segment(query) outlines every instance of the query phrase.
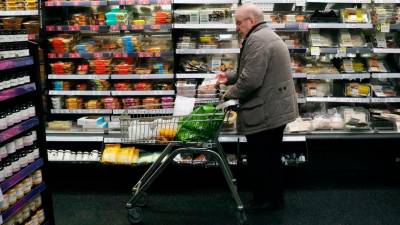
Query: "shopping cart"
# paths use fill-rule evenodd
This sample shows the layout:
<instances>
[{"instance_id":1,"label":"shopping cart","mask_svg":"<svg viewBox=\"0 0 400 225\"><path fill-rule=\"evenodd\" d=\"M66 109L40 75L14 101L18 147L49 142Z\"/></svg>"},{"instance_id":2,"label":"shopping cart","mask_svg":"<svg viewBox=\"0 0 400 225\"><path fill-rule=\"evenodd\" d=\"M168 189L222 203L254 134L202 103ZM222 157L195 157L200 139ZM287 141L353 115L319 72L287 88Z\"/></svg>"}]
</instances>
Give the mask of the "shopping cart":
<instances>
[{"instance_id":1,"label":"shopping cart","mask_svg":"<svg viewBox=\"0 0 400 225\"><path fill-rule=\"evenodd\" d=\"M222 171L237 207L237 220L240 225L246 224L247 219L242 202L237 192L236 180L233 176L228 164L227 158L218 139L219 134L223 126L224 120L229 120L229 116L234 109L238 106L237 101L231 100L218 105L214 104L215 108L208 105L202 105L196 108L190 115L182 116L167 116L162 114L172 109L161 109L147 110L153 106L143 106L132 108L126 111L120 119L122 138L122 142L126 144L167 144L159 157L150 167L132 189L132 196L126 205L128 212L128 219L133 225L142 222L143 216L143 212L142 208L147 204L147 196L146 191L149 187L162 172L174 159L179 154L191 153L192 154L204 154L215 160ZM133 117L129 114L142 113L143 116ZM212 108L216 110L211 112L207 111ZM157 112L152 115L146 112Z\"/></svg>"}]
</instances>

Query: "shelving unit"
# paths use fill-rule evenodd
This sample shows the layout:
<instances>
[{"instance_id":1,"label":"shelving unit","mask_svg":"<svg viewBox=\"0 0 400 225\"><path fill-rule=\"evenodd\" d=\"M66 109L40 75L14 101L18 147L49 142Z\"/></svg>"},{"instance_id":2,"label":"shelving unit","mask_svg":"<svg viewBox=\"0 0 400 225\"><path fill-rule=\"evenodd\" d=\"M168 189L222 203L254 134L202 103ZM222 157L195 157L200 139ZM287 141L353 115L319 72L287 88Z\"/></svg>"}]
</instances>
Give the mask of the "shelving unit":
<instances>
[{"instance_id":1,"label":"shelving unit","mask_svg":"<svg viewBox=\"0 0 400 225\"><path fill-rule=\"evenodd\" d=\"M12 115L15 116L15 123L0 131L0 147L11 146L10 143L15 143L15 149L3 153L0 163L2 167L9 166L10 169L16 162L22 166L22 158L27 158L28 152L33 157L31 151L38 151L40 156L30 163L9 175L0 184L0 201L8 201L8 197L3 199L4 194L10 195L10 192L15 191L20 183L28 177L31 177L37 170L41 170L45 177L46 173L43 168L47 161L46 154L43 155L44 149L44 129L42 117L42 109L43 107L40 83L39 68L38 45L28 41L26 34L23 38L19 39L19 37L14 38L8 37L9 42L5 41L0 44L12 45L14 40L23 46L27 46L28 55L23 57L4 59L0 60L0 71L2 82L10 79L14 79L13 85L1 87L4 89L0 93L0 113L6 112L8 116ZM0 224L6 223L11 218L19 214L24 207L34 198L40 195L42 199L42 207L44 210L47 224L54 224L50 194L45 186L46 179L42 178L43 182L39 185L32 188L32 190L14 204L10 204L8 208L0 214ZM32 143L27 142L22 146L16 147L17 140L30 136ZM25 117L22 115L23 110L27 113ZM22 119L17 120L18 116ZM33 133L36 134L34 139Z\"/></svg>"}]
</instances>

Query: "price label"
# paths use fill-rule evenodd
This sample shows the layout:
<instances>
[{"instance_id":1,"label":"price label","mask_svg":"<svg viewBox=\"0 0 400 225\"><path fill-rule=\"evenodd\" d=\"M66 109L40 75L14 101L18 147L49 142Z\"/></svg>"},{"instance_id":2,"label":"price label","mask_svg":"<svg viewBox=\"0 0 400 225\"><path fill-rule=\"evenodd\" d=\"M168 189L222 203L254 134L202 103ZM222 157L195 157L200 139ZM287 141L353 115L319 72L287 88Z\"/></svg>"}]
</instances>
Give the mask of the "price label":
<instances>
[{"instance_id":1,"label":"price label","mask_svg":"<svg viewBox=\"0 0 400 225\"><path fill-rule=\"evenodd\" d=\"M318 56L320 55L320 48L318 47L311 47L311 55Z\"/></svg>"},{"instance_id":2,"label":"price label","mask_svg":"<svg viewBox=\"0 0 400 225\"><path fill-rule=\"evenodd\" d=\"M72 58L80 58L80 54L78 53L70 53L69 57Z\"/></svg>"},{"instance_id":3,"label":"price label","mask_svg":"<svg viewBox=\"0 0 400 225\"><path fill-rule=\"evenodd\" d=\"M156 52L155 54L154 52L154 57L161 57L161 52Z\"/></svg>"},{"instance_id":4,"label":"price label","mask_svg":"<svg viewBox=\"0 0 400 225\"><path fill-rule=\"evenodd\" d=\"M56 26L56 30L59 31L63 31L63 27L61 26Z\"/></svg>"},{"instance_id":5,"label":"price label","mask_svg":"<svg viewBox=\"0 0 400 225\"><path fill-rule=\"evenodd\" d=\"M133 25L133 30L143 30L144 29L144 25Z\"/></svg>"},{"instance_id":6,"label":"price label","mask_svg":"<svg viewBox=\"0 0 400 225\"><path fill-rule=\"evenodd\" d=\"M100 1L93 1L90 3L94 6L99 6L100 5Z\"/></svg>"},{"instance_id":7,"label":"price label","mask_svg":"<svg viewBox=\"0 0 400 225\"><path fill-rule=\"evenodd\" d=\"M380 31L384 33L389 33L390 31L390 24L388 23L383 23L385 24L381 24L380 27Z\"/></svg>"},{"instance_id":8,"label":"price label","mask_svg":"<svg viewBox=\"0 0 400 225\"><path fill-rule=\"evenodd\" d=\"M46 26L46 31L55 31L55 27L53 26Z\"/></svg>"},{"instance_id":9,"label":"price label","mask_svg":"<svg viewBox=\"0 0 400 225\"><path fill-rule=\"evenodd\" d=\"M347 54L346 53L347 50L346 47L339 47L341 48L337 48L337 57L341 58L342 57L346 57Z\"/></svg>"},{"instance_id":10,"label":"price label","mask_svg":"<svg viewBox=\"0 0 400 225\"><path fill-rule=\"evenodd\" d=\"M103 54L100 52L97 52L93 53L94 58L102 58Z\"/></svg>"},{"instance_id":11,"label":"price label","mask_svg":"<svg viewBox=\"0 0 400 225\"><path fill-rule=\"evenodd\" d=\"M77 6L81 5L81 1L73 1L72 4L73 6Z\"/></svg>"},{"instance_id":12,"label":"price label","mask_svg":"<svg viewBox=\"0 0 400 225\"><path fill-rule=\"evenodd\" d=\"M62 2L60 1L56 1L54 5L57 6L62 6Z\"/></svg>"},{"instance_id":13,"label":"price label","mask_svg":"<svg viewBox=\"0 0 400 225\"><path fill-rule=\"evenodd\" d=\"M122 4L131 5L135 4L135 1L133 0L125 0L127 1L122 1L121 5Z\"/></svg>"},{"instance_id":14,"label":"price label","mask_svg":"<svg viewBox=\"0 0 400 225\"><path fill-rule=\"evenodd\" d=\"M122 24L120 28L120 29L126 31L124 30L128 30L127 25L123 24Z\"/></svg>"},{"instance_id":15,"label":"price label","mask_svg":"<svg viewBox=\"0 0 400 225\"><path fill-rule=\"evenodd\" d=\"M56 54L54 53L48 53L48 58L55 58L56 56Z\"/></svg>"},{"instance_id":16,"label":"price label","mask_svg":"<svg viewBox=\"0 0 400 225\"><path fill-rule=\"evenodd\" d=\"M158 24L153 24L155 25L151 25L151 29L156 30L160 29L162 27Z\"/></svg>"},{"instance_id":17,"label":"price label","mask_svg":"<svg viewBox=\"0 0 400 225\"><path fill-rule=\"evenodd\" d=\"M145 5L150 4L150 0L138 0L139 4L141 4Z\"/></svg>"},{"instance_id":18,"label":"price label","mask_svg":"<svg viewBox=\"0 0 400 225\"><path fill-rule=\"evenodd\" d=\"M90 31L98 31L99 30L99 26L97 25L91 25L90 27Z\"/></svg>"}]
</instances>

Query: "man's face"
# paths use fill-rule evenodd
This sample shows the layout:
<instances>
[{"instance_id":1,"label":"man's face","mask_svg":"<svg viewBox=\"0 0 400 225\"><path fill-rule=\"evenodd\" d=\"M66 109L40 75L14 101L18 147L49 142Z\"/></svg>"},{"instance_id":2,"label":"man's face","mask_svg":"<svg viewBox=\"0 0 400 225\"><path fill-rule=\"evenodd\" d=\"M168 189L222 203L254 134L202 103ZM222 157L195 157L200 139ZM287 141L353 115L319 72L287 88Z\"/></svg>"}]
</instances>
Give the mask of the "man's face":
<instances>
[{"instance_id":1,"label":"man's face","mask_svg":"<svg viewBox=\"0 0 400 225\"><path fill-rule=\"evenodd\" d=\"M239 34L244 38L248 33L254 25L254 19L242 12L236 12L235 17L236 25L236 29Z\"/></svg>"}]
</instances>

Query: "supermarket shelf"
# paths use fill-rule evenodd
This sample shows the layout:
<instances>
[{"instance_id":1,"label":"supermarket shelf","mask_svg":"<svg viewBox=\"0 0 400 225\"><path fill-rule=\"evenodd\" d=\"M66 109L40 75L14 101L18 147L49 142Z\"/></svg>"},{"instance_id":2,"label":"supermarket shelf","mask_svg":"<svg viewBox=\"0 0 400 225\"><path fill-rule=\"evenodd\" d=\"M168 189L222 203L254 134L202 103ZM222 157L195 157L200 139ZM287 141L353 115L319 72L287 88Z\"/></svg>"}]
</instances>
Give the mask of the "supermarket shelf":
<instances>
[{"instance_id":1,"label":"supermarket shelf","mask_svg":"<svg viewBox=\"0 0 400 225\"><path fill-rule=\"evenodd\" d=\"M380 3L387 4L396 4L400 3L400 0L374 0L374 3L382 4Z\"/></svg>"},{"instance_id":2,"label":"supermarket shelf","mask_svg":"<svg viewBox=\"0 0 400 225\"><path fill-rule=\"evenodd\" d=\"M117 25L113 26L105 25L86 25L82 26L76 25L75 26L63 25L54 26L52 25L46 26L46 31L53 32L58 32L60 31L65 32L72 31L70 32L81 31L96 31L100 32L119 31L123 30L124 31L146 30L167 30L172 28L172 24L166 24L158 25L160 24L156 24L152 25Z\"/></svg>"},{"instance_id":3,"label":"supermarket shelf","mask_svg":"<svg viewBox=\"0 0 400 225\"><path fill-rule=\"evenodd\" d=\"M307 3L350 3L361 4L365 4L372 3L372 1L370 0L306 0ZM376 1L375 2L376 4Z\"/></svg>"},{"instance_id":4,"label":"supermarket shelf","mask_svg":"<svg viewBox=\"0 0 400 225\"><path fill-rule=\"evenodd\" d=\"M31 57L26 57L10 59L0 60L0 71L10 69L26 66L33 65L33 57L29 56Z\"/></svg>"},{"instance_id":5,"label":"supermarket shelf","mask_svg":"<svg viewBox=\"0 0 400 225\"><path fill-rule=\"evenodd\" d=\"M372 29L373 27L373 25L372 24L362 23L308 23L308 28L311 29L352 29Z\"/></svg>"},{"instance_id":6,"label":"supermarket shelf","mask_svg":"<svg viewBox=\"0 0 400 225\"><path fill-rule=\"evenodd\" d=\"M39 15L39 11L37 10L23 10L21 11L0 11L0 16L34 16Z\"/></svg>"},{"instance_id":7,"label":"supermarket shelf","mask_svg":"<svg viewBox=\"0 0 400 225\"><path fill-rule=\"evenodd\" d=\"M197 79L211 78L215 78L216 74L212 73L178 73L177 75L176 73L176 78L181 79L188 79L192 78L195 79L199 78Z\"/></svg>"},{"instance_id":8,"label":"supermarket shelf","mask_svg":"<svg viewBox=\"0 0 400 225\"><path fill-rule=\"evenodd\" d=\"M361 98L343 97L307 97L306 100L308 102L330 102L347 103L370 103L370 98Z\"/></svg>"},{"instance_id":9,"label":"supermarket shelf","mask_svg":"<svg viewBox=\"0 0 400 225\"><path fill-rule=\"evenodd\" d=\"M134 80L139 79L172 79L174 78L174 74L126 74L122 75L118 74L111 74L111 79L130 79Z\"/></svg>"},{"instance_id":10,"label":"supermarket shelf","mask_svg":"<svg viewBox=\"0 0 400 225\"><path fill-rule=\"evenodd\" d=\"M83 131L82 127L73 126L71 129L67 130L60 130L46 129L46 136L49 135L72 135L77 135L81 136L97 134L95 135L103 135L105 130L104 129L92 130L83 132Z\"/></svg>"},{"instance_id":11,"label":"supermarket shelf","mask_svg":"<svg viewBox=\"0 0 400 225\"><path fill-rule=\"evenodd\" d=\"M67 75L60 74L62 75L54 74L49 74L48 77L48 79L61 79L66 80L64 79L83 80L100 80L109 79L110 77L110 75L104 75L90 74L84 75L66 74Z\"/></svg>"},{"instance_id":12,"label":"supermarket shelf","mask_svg":"<svg viewBox=\"0 0 400 225\"><path fill-rule=\"evenodd\" d=\"M373 48L373 53L391 53L400 54L400 48Z\"/></svg>"},{"instance_id":13,"label":"supermarket shelf","mask_svg":"<svg viewBox=\"0 0 400 225\"><path fill-rule=\"evenodd\" d=\"M169 114L173 114L174 109L173 108L169 109L114 109L112 113L117 115L124 114L127 110L127 114L164 114L168 115Z\"/></svg>"},{"instance_id":14,"label":"supermarket shelf","mask_svg":"<svg viewBox=\"0 0 400 225\"><path fill-rule=\"evenodd\" d=\"M108 96L110 95L110 91L87 91L67 90L63 91L53 90L49 90L49 95L68 95L85 96Z\"/></svg>"},{"instance_id":15,"label":"supermarket shelf","mask_svg":"<svg viewBox=\"0 0 400 225\"><path fill-rule=\"evenodd\" d=\"M110 109L51 109L51 113L54 114L111 114L112 112L112 110Z\"/></svg>"},{"instance_id":16,"label":"supermarket shelf","mask_svg":"<svg viewBox=\"0 0 400 225\"><path fill-rule=\"evenodd\" d=\"M343 52L343 54L346 53L354 54L361 53L361 54L366 53L371 53L371 48L365 47L349 47L344 49L346 49L346 52ZM339 52L338 48L329 48L321 47L320 49L320 53L335 54L337 54Z\"/></svg>"},{"instance_id":17,"label":"supermarket shelf","mask_svg":"<svg viewBox=\"0 0 400 225\"><path fill-rule=\"evenodd\" d=\"M203 0L205 1L201 1L201 4L237 4L238 2L238 0ZM200 3L199 1L189 0L173 0L173 3L176 4L198 4Z\"/></svg>"},{"instance_id":18,"label":"supermarket shelf","mask_svg":"<svg viewBox=\"0 0 400 225\"><path fill-rule=\"evenodd\" d=\"M171 0L108 0L108 4L111 5L141 5L158 4L171 4Z\"/></svg>"},{"instance_id":19,"label":"supermarket shelf","mask_svg":"<svg viewBox=\"0 0 400 225\"><path fill-rule=\"evenodd\" d=\"M29 83L27 84L26 84L18 86L1 91L0 92L0 102L16 97L22 95L32 92L36 91L36 87L35 83Z\"/></svg>"},{"instance_id":20,"label":"supermarket shelf","mask_svg":"<svg viewBox=\"0 0 400 225\"><path fill-rule=\"evenodd\" d=\"M26 195L13 205L6 211L1 215L1 216L4 222L5 221L14 215L30 201L34 198L39 194L45 190L46 186L44 183L41 184L35 187Z\"/></svg>"},{"instance_id":21,"label":"supermarket shelf","mask_svg":"<svg viewBox=\"0 0 400 225\"><path fill-rule=\"evenodd\" d=\"M0 189L3 193L28 176L43 165L44 162L42 158L40 158L38 159L21 170L17 173L7 179L0 184Z\"/></svg>"},{"instance_id":22,"label":"supermarket shelf","mask_svg":"<svg viewBox=\"0 0 400 225\"><path fill-rule=\"evenodd\" d=\"M89 54L69 53L62 54L54 53L48 53L48 58L83 58L87 59L100 58L127 58L128 56L133 57L145 58L158 57L168 57L173 56L173 52L140 52L134 53L114 52L96 52L98 53Z\"/></svg>"},{"instance_id":23,"label":"supermarket shelf","mask_svg":"<svg viewBox=\"0 0 400 225\"><path fill-rule=\"evenodd\" d=\"M236 29L236 25L234 24L174 24L173 27L175 29Z\"/></svg>"},{"instance_id":24,"label":"supermarket shelf","mask_svg":"<svg viewBox=\"0 0 400 225\"><path fill-rule=\"evenodd\" d=\"M218 98L196 98L195 101L195 103L199 104L200 103L219 103L220 101L220 99Z\"/></svg>"},{"instance_id":25,"label":"supermarket shelf","mask_svg":"<svg viewBox=\"0 0 400 225\"><path fill-rule=\"evenodd\" d=\"M347 79L368 79L370 78L370 74L368 73L355 73L351 74L307 74L307 79L313 80L316 79L338 79L342 80Z\"/></svg>"},{"instance_id":26,"label":"supermarket shelf","mask_svg":"<svg viewBox=\"0 0 400 225\"><path fill-rule=\"evenodd\" d=\"M290 53L298 53L303 54L307 52L307 48L296 48L288 47Z\"/></svg>"},{"instance_id":27,"label":"supermarket shelf","mask_svg":"<svg viewBox=\"0 0 400 225\"><path fill-rule=\"evenodd\" d=\"M175 91L173 90L151 90L147 91L111 91L111 95L116 96L136 96L153 95L174 95L175 93Z\"/></svg>"},{"instance_id":28,"label":"supermarket shelf","mask_svg":"<svg viewBox=\"0 0 400 225\"><path fill-rule=\"evenodd\" d=\"M230 48L228 49L176 49L176 54L236 54L240 53L240 49L238 48Z\"/></svg>"},{"instance_id":29,"label":"supermarket shelf","mask_svg":"<svg viewBox=\"0 0 400 225\"><path fill-rule=\"evenodd\" d=\"M33 117L18 124L13 126L13 127L7 129L7 130L0 132L0 143L1 143L28 130L38 125L39 124L39 120L38 117Z\"/></svg>"},{"instance_id":30,"label":"supermarket shelf","mask_svg":"<svg viewBox=\"0 0 400 225\"><path fill-rule=\"evenodd\" d=\"M267 23L268 28L273 29L285 29L285 24L283 23Z\"/></svg>"},{"instance_id":31,"label":"supermarket shelf","mask_svg":"<svg viewBox=\"0 0 400 225\"><path fill-rule=\"evenodd\" d=\"M371 103L399 103L400 101L400 97L388 97L384 98L371 98Z\"/></svg>"},{"instance_id":32,"label":"supermarket shelf","mask_svg":"<svg viewBox=\"0 0 400 225\"><path fill-rule=\"evenodd\" d=\"M99 135L85 134L86 135L78 134L46 134L46 141L49 142L102 142L103 140L103 135Z\"/></svg>"},{"instance_id":33,"label":"supermarket shelf","mask_svg":"<svg viewBox=\"0 0 400 225\"><path fill-rule=\"evenodd\" d=\"M400 78L400 73L372 73L371 76L373 78L379 78L377 79L384 78Z\"/></svg>"},{"instance_id":34,"label":"supermarket shelf","mask_svg":"<svg viewBox=\"0 0 400 225\"><path fill-rule=\"evenodd\" d=\"M293 22L289 22L287 23L267 23L267 25L270 29L274 29L288 31L307 31L308 29L308 23L301 23Z\"/></svg>"},{"instance_id":35,"label":"supermarket shelf","mask_svg":"<svg viewBox=\"0 0 400 225\"><path fill-rule=\"evenodd\" d=\"M79 1L63 1L57 0L55 1L46 1L45 4L46 7L70 7L83 6L87 7L92 6L105 6L107 5L107 1L83 1L85 0Z\"/></svg>"}]
</instances>

